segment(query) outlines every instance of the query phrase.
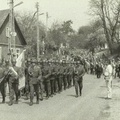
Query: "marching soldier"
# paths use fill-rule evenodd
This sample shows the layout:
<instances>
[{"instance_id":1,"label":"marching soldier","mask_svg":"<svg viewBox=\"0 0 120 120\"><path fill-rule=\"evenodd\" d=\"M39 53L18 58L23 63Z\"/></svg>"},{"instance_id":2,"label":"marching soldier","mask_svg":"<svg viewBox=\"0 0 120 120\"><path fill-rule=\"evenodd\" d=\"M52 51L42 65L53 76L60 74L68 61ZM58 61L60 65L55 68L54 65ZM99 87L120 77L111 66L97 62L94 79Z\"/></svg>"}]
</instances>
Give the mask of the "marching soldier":
<instances>
[{"instance_id":1,"label":"marching soldier","mask_svg":"<svg viewBox=\"0 0 120 120\"><path fill-rule=\"evenodd\" d=\"M9 74L7 74L7 73L9 69L9 64L10 66L9 60L5 60L5 65L3 67L5 68L5 72L7 75L5 79L6 79L5 86L5 97L6 95L7 83L9 87ZM10 91L10 90L9 89L9 91Z\"/></svg>"},{"instance_id":2,"label":"marching soldier","mask_svg":"<svg viewBox=\"0 0 120 120\"><path fill-rule=\"evenodd\" d=\"M20 68L16 67L16 60L13 60L12 62L12 66L9 67L9 72L10 70L9 75L10 75L9 78L9 88L10 92L9 90L10 94L10 100L9 105L11 106L13 104L14 94L15 93L16 98L16 102L14 103L18 104L18 99L19 93L18 95L19 91L18 93L19 78L19 69Z\"/></svg>"},{"instance_id":3,"label":"marching soldier","mask_svg":"<svg viewBox=\"0 0 120 120\"><path fill-rule=\"evenodd\" d=\"M59 63L60 62L56 61L55 72L56 70L56 91L59 92L60 90L59 77L59 69L60 71Z\"/></svg>"},{"instance_id":4,"label":"marching soldier","mask_svg":"<svg viewBox=\"0 0 120 120\"><path fill-rule=\"evenodd\" d=\"M29 76L28 69L29 68L31 64L31 60L29 59L28 58L25 68L25 87L26 97L27 101L29 97L28 98L30 90L29 83L29 78L30 80Z\"/></svg>"},{"instance_id":5,"label":"marching soldier","mask_svg":"<svg viewBox=\"0 0 120 120\"><path fill-rule=\"evenodd\" d=\"M8 79L6 79L8 75L8 72L3 68L2 63L1 61L0 66L0 91L2 95L2 103L5 103L6 91L6 85L7 81L6 80Z\"/></svg>"},{"instance_id":6,"label":"marching soldier","mask_svg":"<svg viewBox=\"0 0 120 120\"><path fill-rule=\"evenodd\" d=\"M66 72L67 84L67 88L70 88L70 76L69 78L70 74L70 70L68 64L66 64Z\"/></svg>"},{"instance_id":7,"label":"marching soldier","mask_svg":"<svg viewBox=\"0 0 120 120\"><path fill-rule=\"evenodd\" d=\"M51 74L50 74L48 61L44 61L43 72L43 79L45 87L46 95L46 99L48 99L50 95L50 82L49 78Z\"/></svg>"},{"instance_id":8,"label":"marching soldier","mask_svg":"<svg viewBox=\"0 0 120 120\"><path fill-rule=\"evenodd\" d=\"M73 68L71 63L69 63L68 66L68 87L69 89L72 85L72 80Z\"/></svg>"},{"instance_id":9,"label":"marching soldier","mask_svg":"<svg viewBox=\"0 0 120 120\"><path fill-rule=\"evenodd\" d=\"M55 68L53 61L51 61L49 68L50 72L51 76L50 74L50 79L51 91L51 96L52 98L55 91L54 90L55 78L56 73Z\"/></svg>"},{"instance_id":10,"label":"marching soldier","mask_svg":"<svg viewBox=\"0 0 120 120\"><path fill-rule=\"evenodd\" d=\"M58 93L62 92L62 89L63 77L64 70L62 65L62 61L60 61L59 71L58 72L58 78L59 76L58 81L59 85L58 83L59 87L58 85L59 89L58 91L60 92Z\"/></svg>"},{"instance_id":11,"label":"marching soldier","mask_svg":"<svg viewBox=\"0 0 120 120\"><path fill-rule=\"evenodd\" d=\"M67 67L65 61L63 61L63 67L64 71L63 74L63 80L64 90L66 90L67 84Z\"/></svg>"},{"instance_id":12,"label":"marching soldier","mask_svg":"<svg viewBox=\"0 0 120 120\"><path fill-rule=\"evenodd\" d=\"M36 65L37 60L36 62L36 60L32 60L32 64L29 68L28 71L30 79L29 83L30 85L30 106L34 105L33 104L34 92L35 90L36 96L36 104L39 104L39 82L41 79L42 75L40 67Z\"/></svg>"},{"instance_id":13,"label":"marching soldier","mask_svg":"<svg viewBox=\"0 0 120 120\"><path fill-rule=\"evenodd\" d=\"M77 62L76 66L75 67L74 75L75 79L75 85L76 97L78 97L78 87L79 89L80 97L82 95L83 81L83 77L85 73L85 70L82 64L80 66L80 62Z\"/></svg>"},{"instance_id":14,"label":"marching soldier","mask_svg":"<svg viewBox=\"0 0 120 120\"><path fill-rule=\"evenodd\" d=\"M54 96L56 94L57 90L57 67L58 61L53 61L55 62L54 65L55 74L54 75Z\"/></svg>"},{"instance_id":15,"label":"marching soldier","mask_svg":"<svg viewBox=\"0 0 120 120\"><path fill-rule=\"evenodd\" d=\"M39 85L40 89L40 94L41 96L40 100L42 101L43 100L43 96L44 86L43 81L43 77L41 77ZM38 65L41 69L41 73L43 69L43 62L41 61L39 61Z\"/></svg>"}]
</instances>

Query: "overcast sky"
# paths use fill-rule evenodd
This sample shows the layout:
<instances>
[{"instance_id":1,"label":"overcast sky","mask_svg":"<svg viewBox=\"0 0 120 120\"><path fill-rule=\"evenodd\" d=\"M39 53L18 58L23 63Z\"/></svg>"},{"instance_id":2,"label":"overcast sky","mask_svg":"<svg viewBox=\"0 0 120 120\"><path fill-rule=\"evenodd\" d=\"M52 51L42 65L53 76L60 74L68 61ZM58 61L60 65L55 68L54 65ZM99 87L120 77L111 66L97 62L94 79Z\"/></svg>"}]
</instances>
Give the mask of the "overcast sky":
<instances>
[{"instance_id":1,"label":"overcast sky","mask_svg":"<svg viewBox=\"0 0 120 120\"><path fill-rule=\"evenodd\" d=\"M90 20L90 17L87 13L89 9L89 0L22 0L24 3L19 6L18 5L15 9L15 11L21 12L26 11L36 11L35 4L37 2L39 2L40 10L40 12L44 13L48 12L51 17L49 19L49 28L54 21L58 21L60 22L68 20L72 20L73 22L73 29L78 30L79 27L88 24ZM9 5L7 4L9 0L0 0L0 9L5 9L9 8ZM45 15L41 15L43 16L40 16L41 21L45 24ZM14 5L22 1L20 0L14 0Z\"/></svg>"}]
</instances>

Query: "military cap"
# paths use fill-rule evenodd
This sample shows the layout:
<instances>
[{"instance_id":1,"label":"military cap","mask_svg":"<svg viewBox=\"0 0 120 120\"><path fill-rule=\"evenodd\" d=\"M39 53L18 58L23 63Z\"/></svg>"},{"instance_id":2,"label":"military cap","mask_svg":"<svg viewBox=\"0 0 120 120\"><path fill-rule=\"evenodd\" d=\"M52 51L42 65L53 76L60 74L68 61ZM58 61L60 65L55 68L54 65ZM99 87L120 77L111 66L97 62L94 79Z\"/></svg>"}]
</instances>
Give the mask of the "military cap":
<instances>
[{"instance_id":1,"label":"military cap","mask_svg":"<svg viewBox=\"0 0 120 120\"><path fill-rule=\"evenodd\" d=\"M39 60L40 63L43 63L43 60Z\"/></svg>"},{"instance_id":2,"label":"military cap","mask_svg":"<svg viewBox=\"0 0 120 120\"><path fill-rule=\"evenodd\" d=\"M73 60L71 64L74 64L74 62Z\"/></svg>"},{"instance_id":3,"label":"military cap","mask_svg":"<svg viewBox=\"0 0 120 120\"><path fill-rule=\"evenodd\" d=\"M28 60L27 58L27 62L31 62L31 61L30 57Z\"/></svg>"},{"instance_id":4,"label":"military cap","mask_svg":"<svg viewBox=\"0 0 120 120\"><path fill-rule=\"evenodd\" d=\"M32 63L37 63L37 60L36 59L32 59Z\"/></svg>"},{"instance_id":5,"label":"military cap","mask_svg":"<svg viewBox=\"0 0 120 120\"><path fill-rule=\"evenodd\" d=\"M62 63L64 61L60 60L59 62Z\"/></svg>"},{"instance_id":6,"label":"military cap","mask_svg":"<svg viewBox=\"0 0 120 120\"><path fill-rule=\"evenodd\" d=\"M60 61L56 60L55 59L55 63L58 63Z\"/></svg>"},{"instance_id":7,"label":"military cap","mask_svg":"<svg viewBox=\"0 0 120 120\"><path fill-rule=\"evenodd\" d=\"M45 63L49 63L49 60L45 60Z\"/></svg>"},{"instance_id":8,"label":"military cap","mask_svg":"<svg viewBox=\"0 0 120 120\"><path fill-rule=\"evenodd\" d=\"M6 61L5 59L5 63L9 63L9 62L8 58Z\"/></svg>"},{"instance_id":9,"label":"military cap","mask_svg":"<svg viewBox=\"0 0 120 120\"><path fill-rule=\"evenodd\" d=\"M16 63L16 60L14 59L13 58L12 63Z\"/></svg>"},{"instance_id":10,"label":"military cap","mask_svg":"<svg viewBox=\"0 0 120 120\"><path fill-rule=\"evenodd\" d=\"M75 63L80 64L80 61L78 61Z\"/></svg>"},{"instance_id":11,"label":"military cap","mask_svg":"<svg viewBox=\"0 0 120 120\"><path fill-rule=\"evenodd\" d=\"M50 59L47 61L50 63L52 63L52 60Z\"/></svg>"},{"instance_id":12,"label":"military cap","mask_svg":"<svg viewBox=\"0 0 120 120\"><path fill-rule=\"evenodd\" d=\"M75 64L78 62L74 61L74 65Z\"/></svg>"},{"instance_id":13,"label":"military cap","mask_svg":"<svg viewBox=\"0 0 120 120\"><path fill-rule=\"evenodd\" d=\"M67 61L63 60L62 63L65 64L66 62Z\"/></svg>"}]
</instances>

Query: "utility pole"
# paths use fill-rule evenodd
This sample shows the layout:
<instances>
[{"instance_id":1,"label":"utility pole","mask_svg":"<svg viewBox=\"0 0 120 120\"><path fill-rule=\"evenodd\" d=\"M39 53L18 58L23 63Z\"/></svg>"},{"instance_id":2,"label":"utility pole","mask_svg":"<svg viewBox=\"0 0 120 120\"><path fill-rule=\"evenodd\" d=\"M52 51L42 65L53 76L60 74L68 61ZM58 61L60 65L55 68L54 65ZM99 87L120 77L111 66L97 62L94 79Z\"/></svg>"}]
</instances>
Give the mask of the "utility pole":
<instances>
[{"instance_id":1,"label":"utility pole","mask_svg":"<svg viewBox=\"0 0 120 120\"><path fill-rule=\"evenodd\" d=\"M46 12L46 40L48 36L48 32L47 34L48 30L48 20L51 16L48 15L48 12Z\"/></svg>"},{"instance_id":2,"label":"utility pole","mask_svg":"<svg viewBox=\"0 0 120 120\"><path fill-rule=\"evenodd\" d=\"M9 23L10 29L10 34L9 47L10 57L9 55L10 62L11 60L11 53L12 55L11 51L11 47L13 42L12 42L14 39L12 34L14 30L14 9L13 11L14 7L14 3L13 0L10 0L9 4L10 10L10 16L9 21L10 19Z\"/></svg>"},{"instance_id":3,"label":"utility pole","mask_svg":"<svg viewBox=\"0 0 120 120\"><path fill-rule=\"evenodd\" d=\"M51 16L48 15L48 12L46 12L46 42L48 39L48 20ZM48 52L48 50L45 51Z\"/></svg>"},{"instance_id":4,"label":"utility pole","mask_svg":"<svg viewBox=\"0 0 120 120\"><path fill-rule=\"evenodd\" d=\"M11 62L11 55L12 55L11 51L11 47L14 47L13 48L14 55L16 55L16 49L15 36L16 36L15 27L14 14L14 8L22 4L23 2L22 1L17 4L14 6L14 0L9 0L9 7L10 11L9 22L10 34L10 38L8 42L8 48L10 53L10 57L9 58ZM14 46L12 46L12 45L13 45Z\"/></svg>"},{"instance_id":5,"label":"utility pole","mask_svg":"<svg viewBox=\"0 0 120 120\"><path fill-rule=\"evenodd\" d=\"M47 40L47 35L48 23L48 12L46 12L46 38Z\"/></svg>"},{"instance_id":6,"label":"utility pole","mask_svg":"<svg viewBox=\"0 0 120 120\"><path fill-rule=\"evenodd\" d=\"M36 5L37 11L37 60L39 60L40 51L39 44L40 46L39 39L39 3L37 1Z\"/></svg>"}]
</instances>

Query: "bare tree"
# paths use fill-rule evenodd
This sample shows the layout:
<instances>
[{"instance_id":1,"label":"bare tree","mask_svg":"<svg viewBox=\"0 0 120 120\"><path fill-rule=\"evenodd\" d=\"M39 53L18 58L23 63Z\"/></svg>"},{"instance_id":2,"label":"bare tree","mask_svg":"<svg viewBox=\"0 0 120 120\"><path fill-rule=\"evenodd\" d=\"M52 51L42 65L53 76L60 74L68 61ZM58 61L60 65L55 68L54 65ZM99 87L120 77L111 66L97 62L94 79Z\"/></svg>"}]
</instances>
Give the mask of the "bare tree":
<instances>
[{"instance_id":1,"label":"bare tree","mask_svg":"<svg viewBox=\"0 0 120 120\"><path fill-rule=\"evenodd\" d=\"M107 42L110 50L111 54L113 53L113 49L112 45L114 42L118 42L118 38L117 40L116 35L117 28L119 24L120 12L120 0L91 0L90 3L91 8L92 10L92 14L96 15L101 19L103 24L104 32L106 39Z\"/></svg>"}]
</instances>

